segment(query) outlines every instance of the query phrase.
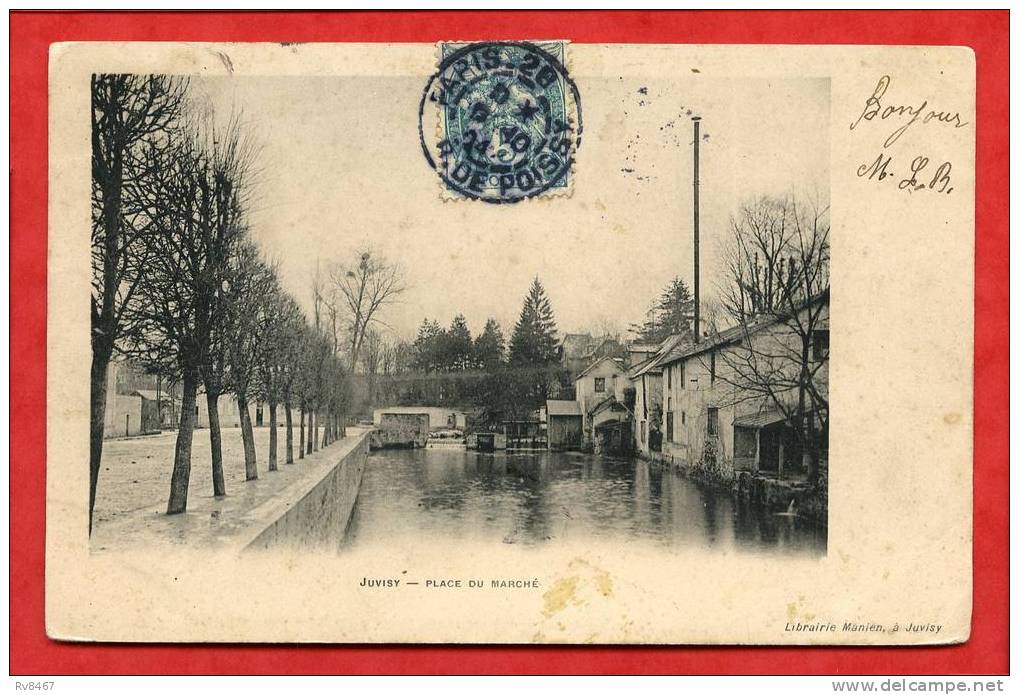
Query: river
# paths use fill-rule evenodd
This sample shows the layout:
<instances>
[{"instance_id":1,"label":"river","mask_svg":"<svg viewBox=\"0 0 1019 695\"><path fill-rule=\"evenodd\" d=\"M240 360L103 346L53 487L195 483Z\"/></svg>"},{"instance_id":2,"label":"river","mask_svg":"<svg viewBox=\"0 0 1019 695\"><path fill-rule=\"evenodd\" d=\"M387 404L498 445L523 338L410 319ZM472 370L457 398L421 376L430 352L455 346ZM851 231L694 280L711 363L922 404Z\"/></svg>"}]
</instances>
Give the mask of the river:
<instances>
[{"instance_id":1,"label":"river","mask_svg":"<svg viewBox=\"0 0 1019 695\"><path fill-rule=\"evenodd\" d=\"M575 453L479 453L460 449L432 448L413 450L382 450L370 454L354 512L340 550L362 549L380 544L416 543L424 539L456 540L522 544L528 546L593 538L600 541L649 544L664 549L702 548L719 552L758 552L821 556L826 553L826 530L797 517L779 515L736 502L732 496L643 461L607 458Z\"/></svg>"}]
</instances>

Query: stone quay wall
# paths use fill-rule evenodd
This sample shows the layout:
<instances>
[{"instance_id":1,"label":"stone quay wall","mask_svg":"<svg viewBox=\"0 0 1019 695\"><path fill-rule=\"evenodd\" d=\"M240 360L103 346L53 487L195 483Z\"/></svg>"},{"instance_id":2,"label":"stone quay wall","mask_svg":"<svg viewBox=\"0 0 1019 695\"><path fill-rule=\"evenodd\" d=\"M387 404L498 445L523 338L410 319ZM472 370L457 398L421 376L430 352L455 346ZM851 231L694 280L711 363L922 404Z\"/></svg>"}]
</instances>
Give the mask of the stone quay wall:
<instances>
[{"instance_id":1,"label":"stone quay wall","mask_svg":"<svg viewBox=\"0 0 1019 695\"><path fill-rule=\"evenodd\" d=\"M265 549L277 546L308 546L315 547L338 546L351 518L362 480L368 454L368 432L359 435L359 441L322 475L295 488L274 504L269 516L272 520L260 530L250 542L245 542L245 550Z\"/></svg>"}]
</instances>

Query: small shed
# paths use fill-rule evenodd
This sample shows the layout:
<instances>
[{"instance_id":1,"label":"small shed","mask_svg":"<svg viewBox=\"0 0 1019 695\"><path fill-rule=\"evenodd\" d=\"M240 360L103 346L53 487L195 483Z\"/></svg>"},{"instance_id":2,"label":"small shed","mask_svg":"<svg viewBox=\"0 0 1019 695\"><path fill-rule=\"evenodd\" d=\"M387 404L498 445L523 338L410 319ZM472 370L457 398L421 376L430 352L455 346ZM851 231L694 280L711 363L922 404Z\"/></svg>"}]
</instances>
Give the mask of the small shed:
<instances>
[{"instance_id":1,"label":"small shed","mask_svg":"<svg viewBox=\"0 0 1019 695\"><path fill-rule=\"evenodd\" d=\"M548 433L548 448L554 450L578 449L582 446L583 430L583 416L579 402L574 400L547 400Z\"/></svg>"},{"instance_id":2,"label":"small shed","mask_svg":"<svg viewBox=\"0 0 1019 695\"><path fill-rule=\"evenodd\" d=\"M734 433L734 469L739 470L753 470L758 472L775 473L781 476L784 473L797 472L801 466L801 451L794 432L782 413L775 411L765 411L755 414L736 418L733 423Z\"/></svg>"},{"instance_id":3,"label":"small shed","mask_svg":"<svg viewBox=\"0 0 1019 695\"><path fill-rule=\"evenodd\" d=\"M140 418L140 433L155 433L162 430L165 407L170 401L169 395L155 390L137 389L131 394L141 399Z\"/></svg>"}]
</instances>

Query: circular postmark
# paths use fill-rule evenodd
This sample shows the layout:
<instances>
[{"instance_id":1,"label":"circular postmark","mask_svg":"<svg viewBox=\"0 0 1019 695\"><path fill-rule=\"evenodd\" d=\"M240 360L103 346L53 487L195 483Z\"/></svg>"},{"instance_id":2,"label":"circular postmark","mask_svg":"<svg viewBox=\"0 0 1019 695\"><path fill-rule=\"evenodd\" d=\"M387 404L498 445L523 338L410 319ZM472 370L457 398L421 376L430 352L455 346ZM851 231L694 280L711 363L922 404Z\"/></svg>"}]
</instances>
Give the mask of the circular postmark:
<instances>
[{"instance_id":1,"label":"circular postmark","mask_svg":"<svg viewBox=\"0 0 1019 695\"><path fill-rule=\"evenodd\" d=\"M462 197L492 203L513 203L538 196L570 191L574 157L582 130L579 92L564 66L565 42L483 42L464 44L441 44L442 58L437 72L426 83L419 107L419 133L426 162L438 173L445 191L453 197Z\"/></svg>"}]
</instances>

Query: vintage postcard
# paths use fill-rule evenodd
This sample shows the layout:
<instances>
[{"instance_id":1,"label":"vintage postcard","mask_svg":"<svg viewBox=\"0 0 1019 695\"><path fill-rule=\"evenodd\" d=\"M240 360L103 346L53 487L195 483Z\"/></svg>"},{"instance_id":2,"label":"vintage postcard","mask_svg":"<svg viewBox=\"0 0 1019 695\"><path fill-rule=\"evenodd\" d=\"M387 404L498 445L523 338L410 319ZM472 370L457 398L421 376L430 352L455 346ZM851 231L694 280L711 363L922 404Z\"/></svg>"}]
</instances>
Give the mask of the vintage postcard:
<instances>
[{"instance_id":1,"label":"vintage postcard","mask_svg":"<svg viewBox=\"0 0 1019 695\"><path fill-rule=\"evenodd\" d=\"M975 69L972 51L954 47L613 45L578 44L553 36L470 42L390 44L69 43L50 52L46 632L60 640L194 642L742 644L934 644L966 641L971 619Z\"/></svg>"}]
</instances>

